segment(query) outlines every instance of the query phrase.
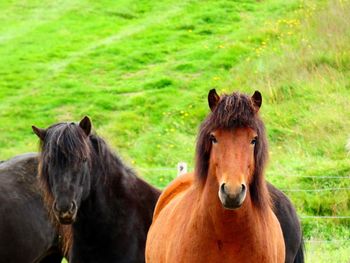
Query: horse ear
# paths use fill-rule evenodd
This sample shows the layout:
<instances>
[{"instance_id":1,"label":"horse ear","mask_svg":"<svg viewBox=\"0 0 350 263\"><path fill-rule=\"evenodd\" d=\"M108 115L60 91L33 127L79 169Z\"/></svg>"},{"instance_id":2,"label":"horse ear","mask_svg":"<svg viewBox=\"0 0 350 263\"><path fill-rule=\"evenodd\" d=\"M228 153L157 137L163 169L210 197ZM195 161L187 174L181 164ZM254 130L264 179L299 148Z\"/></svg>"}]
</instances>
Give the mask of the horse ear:
<instances>
[{"instance_id":1,"label":"horse ear","mask_svg":"<svg viewBox=\"0 0 350 263\"><path fill-rule=\"evenodd\" d=\"M252 97L251 98L253 102L256 112L258 112L262 104L262 96L260 92L259 91L255 91Z\"/></svg>"},{"instance_id":2,"label":"horse ear","mask_svg":"<svg viewBox=\"0 0 350 263\"><path fill-rule=\"evenodd\" d=\"M215 89L211 89L209 92L208 97L208 103L211 110L212 111L214 111L220 99L219 95L217 94Z\"/></svg>"},{"instance_id":3,"label":"horse ear","mask_svg":"<svg viewBox=\"0 0 350 263\"><path fill-rule=\"evenodd\" d=\"M84 131L87 136L91 135L90 134L92 125L91 122L90 118L87 116L85 116L79 123L79 125Z\"/></svg>"},{"instance_id":4,"label":"horse ear","mask_svg":"<svg viewBox=\"0 0 350 263\"><path fill-rule=\"evenodd\" d=\"M40 140L44 141L46 135L46 131L45 129L37 128L37 127L33 125L32 128L33 132L40 138Z\"/></svg>"}]
</instances>

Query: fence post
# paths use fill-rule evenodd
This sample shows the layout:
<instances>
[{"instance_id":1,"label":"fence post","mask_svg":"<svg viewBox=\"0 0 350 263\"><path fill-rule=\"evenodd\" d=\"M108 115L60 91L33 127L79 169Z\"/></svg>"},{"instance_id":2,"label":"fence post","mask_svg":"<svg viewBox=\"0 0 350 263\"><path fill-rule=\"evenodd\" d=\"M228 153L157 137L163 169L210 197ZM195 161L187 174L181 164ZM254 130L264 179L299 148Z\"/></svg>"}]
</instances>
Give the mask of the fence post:
<instances>
[{"instance_id":1,"label":"fence post","mask_svg":"<svg viewBox=\"0 0 350 263\"><path fill-rule=\"evenodd\" d=\"M177 166L177 176L179 176L183 174L187 173L187 163L185 162L179 162Z\"/></svg>"}]
</instances>

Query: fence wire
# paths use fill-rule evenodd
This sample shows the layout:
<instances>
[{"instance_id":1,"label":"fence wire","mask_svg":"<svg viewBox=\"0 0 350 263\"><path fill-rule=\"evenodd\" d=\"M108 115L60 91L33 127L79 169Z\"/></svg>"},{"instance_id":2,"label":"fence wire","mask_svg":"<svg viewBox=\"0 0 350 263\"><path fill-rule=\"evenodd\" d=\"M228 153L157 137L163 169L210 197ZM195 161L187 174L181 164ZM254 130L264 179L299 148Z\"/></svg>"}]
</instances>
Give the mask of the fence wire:
<instances>
[{"instance_id":1,"label":"fence wire","mask_svg":"<svg viewBox=\"0 0 350 263\"><path fill-rule=\"evenodd\" d=\"M350 191L350 187L333 187L335 188L330 188L300 189L296 188L280 189L281 191L286 192L314 192L337 191L341 191L345 190ZM180 168L182 164L183 165L187 166L187 164L183 162L178 164L178 168L165 167L143 168L138 168L138 170L146 172L157 171L171 171L176 172L179 174L183 172L187 172L187 168L183 171L184 170L179 171L179 166ZM350 176L310 176L304 175L300 176L294 175L287 175L286 177L304 178L321 179L350 179ZM314 216L302 215L298 217L301 219L350 219L350 216ZM306 242L336 242L340 241L343 242L350 241L345 239L343 240L334 240L329 241L325 240L306 240ZM189 170L194 170L191 168L189 168Z\"/></svg>"},{"instance_id":2,"label":"fence wire","mask_svg":"<svg viewBox=\"0 0 350 263\"><path fill-rule=\"evenodd\" d=\"M320 243L345 243L350 242L350 239L346 239L330 240L316 240L310 239L312 240L304 240L304 242L309 243L317 243L315 244Z\"/></svg>"},{"instance_id":3,"label":"fence wire","mask_svg":"<svg viewBox=\"0 0 350 263\"><path fill-rule=\"evenodd\" d=\"M326 188L310 189L278 189L284 192L315 192L332 191L337 191L346 190L350 190L350 187L342 187L338 188Z\"/></svg>"},{"instance_id":4,"label":"fence wire","mask_svg":"<svg viewBox=\"0 0 350 263\"><path fill-rule=\"evenodd\" d=\"M323 176L305 175L273 175L275 176L282 177L301 178L323 179L350 179L350 175L348 176ZM144 171L177 171L177 169L173 167L154 167L150 168L142 167L141 168L137 168L137 170ZM191 167L187 168L191 171L193 171L193 168Z\"/></svg>"},{"instance_id":5,"label":"fence wire","mask_svg":"<svg viewBox=\"0 0 350 263\"><path fill-rule=\"evenodd\" d=\"M310 216L306 215L304 216L300 216L301 219L350 219L350 216Z\"/></svg>"}]
</instances>

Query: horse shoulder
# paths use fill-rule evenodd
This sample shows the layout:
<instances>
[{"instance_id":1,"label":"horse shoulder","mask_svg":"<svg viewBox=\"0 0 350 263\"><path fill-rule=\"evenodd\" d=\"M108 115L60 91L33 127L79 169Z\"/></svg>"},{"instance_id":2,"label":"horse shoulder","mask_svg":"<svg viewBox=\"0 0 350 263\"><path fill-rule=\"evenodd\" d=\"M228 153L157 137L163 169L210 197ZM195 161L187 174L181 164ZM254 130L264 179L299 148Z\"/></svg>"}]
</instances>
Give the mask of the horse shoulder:
<instances>
[{"instance_id":1,"label":"horse shoulder","mask_svg":"<svg viewBox=\"0 0 350 263\"><path fill-rule=\"evenodd\" d=\"M178 195L186 190L193 184L194 178L193 173L188 173L181 175L178 177L166 187L160 196L157 203L155 208L153 217L153 221L155 221L157 217L164 207L174 198Z\"/></svg>"},{"instance_id":2,"label":"horse shoulder","mask_svg":"<svg viewBox=\"0 0 350 263\"><path fill-rule=\"evenodd\" d=\"M193 179L193 174L186 174L178 177L170 184L169 184L161 195L156 207L152 224L148 233L146 247L146 262L187 262L178 258L179 253L183 251L183 245L189 235L183 233L188 233L189 217L191 219L193 210L192 207L195 202L190 202L187 200L194 200L197 193L192 185Z\"/></svg>"}]
</instances>

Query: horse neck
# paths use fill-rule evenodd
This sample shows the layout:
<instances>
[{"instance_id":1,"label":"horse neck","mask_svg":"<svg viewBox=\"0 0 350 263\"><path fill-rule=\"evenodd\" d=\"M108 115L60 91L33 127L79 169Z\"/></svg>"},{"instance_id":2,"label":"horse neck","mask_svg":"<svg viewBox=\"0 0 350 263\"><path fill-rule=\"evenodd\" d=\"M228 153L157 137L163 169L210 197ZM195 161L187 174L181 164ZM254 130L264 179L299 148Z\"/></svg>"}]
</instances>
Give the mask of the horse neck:
<instances>
[{"instance_id":1,"label":"horse neck","mask_svg":"<svg viewBox=\"0 0 350 263\"><path fill-rule=\"evenodd\" d=\"M124 181L125 171L118 171L109 167L108 174L102 174L101 170L101 166L97 165L92 167L91 174L93 181L89 194L86 199L82 200L78 213L76 222L73 226L73 242L76 247L82 248L99 245L96 240L101 244L115 242L114 233L120 231L118 227L120 223L119 212L125 210L121 207L127 195Z\"/></svg>"},{"instance_id":2,"label":"horse neck","mask_svg":"<svg viewBox=\"0 0 350 263\"><path fill-rule=\"evenodd\" d=\"M119 158L108 152L103 155L104 156L99 156L97 152L96 152L93 158L91 171L92 181L92 191L97 190L100 188L107 188L106 190L112 189L111 185L115 186L120 187L122 182L125 178L129 176L125 166L123 164ZM117 191L117 189L113 189L113 191Z\"/></svg>"},{"instance_id":3,"label":"horse neck","mask_svg":"<svg viewBox=\"0 0 350 263\"><path fill-rule=\"evenodd\" d=\"M239 209L233 210L224 209L219 199L218 194L219 186L214 173L209 173L205 183L202 187L202 192L200 200L200 213L203 218L207 218L209 223L208 227L212 230L214 235L219 239L223 241L229 241L240 240L243 238L254 238L260 231L260 227L264 220L264 216L259 209L254 206L248 190L247 195L243 204Z\"/></svg>"},{"instance_id":4,"label":"horse neck","mask_svg":"<svg viewBox=\"0 0 350 263\"><path fill-rule=\"evenodd\" d=\"M125 167L118 158L116 158L112 155L100 157L96 155L93 159L90 172L91 180L91 185L87 197L82 202L77 216L91 215L96 214L100 216L96 217L91 216L82 219L86 220L90 220L97 223L100 221L107 221L108 216L101 218L101 215L107 215L111 213L111 211L116 211L118 206L120 203L119 201L125 198L128 184L124 182L127 180L131 181L132 176L128 172ZM99 218L99 221L94 219Z\"/></svg>"}]
</instances>

